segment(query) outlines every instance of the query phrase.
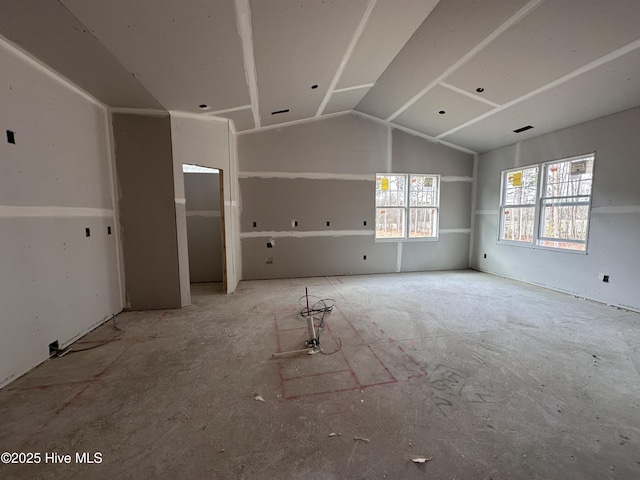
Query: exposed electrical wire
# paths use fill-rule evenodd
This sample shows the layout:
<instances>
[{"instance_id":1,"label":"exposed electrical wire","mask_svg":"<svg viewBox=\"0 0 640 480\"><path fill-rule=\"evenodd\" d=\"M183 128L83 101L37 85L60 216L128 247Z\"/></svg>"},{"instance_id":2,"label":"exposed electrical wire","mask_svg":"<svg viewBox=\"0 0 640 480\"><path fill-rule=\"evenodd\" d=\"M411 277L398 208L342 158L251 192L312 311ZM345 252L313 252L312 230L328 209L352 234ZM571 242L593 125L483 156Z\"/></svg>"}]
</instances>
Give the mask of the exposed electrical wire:
<instances>
[{"instance_id":1,"label":"exposed electrical wire","mask_svg":"<svg viewBox=\"0 0 640 480\"><path fill-rule=\"evenodd\" d=\"M310 316L313 318L314 324L318 322L320 323L314 327L317 329L317 338L319 346L321 333L324 331L324 326L325 318L331 313L336 301L330 298L324 299L311 295L307 295L300 297L299 304L303 307L299 314L303 318ZM340 338L336 338L332 335L331 335L339 346L335 351L329 352L325 352L320 346L320 351L322 354L329 355L336 353L342 349L342 343ZM311 308L307 307L306 302L307 298L317 299Z\"/></svg>"},{"instance_id":2,"label":"exposed electrical wire","mask_svg":"<svg viewBox=\"0 0 640 480\"><path fill-rule=\"evenodd\" d=\"M84 348L78 349L74 349L69 347L62 349L51 347L50 346L51 350L55 352L55 356L60 357L72 353L76 353L90 350L101 347L115 340L118 334L116 336L99 344ZM123 332L116 324L115 318L115 314L112 314L112 320L114 328L119 332Z\"/></svg>"}]
</instances>

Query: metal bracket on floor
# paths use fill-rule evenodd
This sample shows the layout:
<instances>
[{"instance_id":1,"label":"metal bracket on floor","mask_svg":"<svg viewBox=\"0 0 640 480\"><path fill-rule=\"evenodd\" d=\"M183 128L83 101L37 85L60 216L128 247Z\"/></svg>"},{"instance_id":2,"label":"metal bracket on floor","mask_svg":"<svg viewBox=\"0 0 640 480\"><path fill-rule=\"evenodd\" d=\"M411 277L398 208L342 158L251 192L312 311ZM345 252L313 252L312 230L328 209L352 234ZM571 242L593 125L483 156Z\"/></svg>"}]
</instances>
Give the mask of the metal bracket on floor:
<instances>
[{"instance_id":1,"label":"metal bracket on floor","mask_svg":"<svg viewBox=\"0 0 640 480\"><path fill-rule=\"evenodd\" d=\"M272 357L276 357L284 355L291 354L306 352L311 355L315 354L320 352L319 338L318 338L315 326L313 317L310 312L308 296L308 290L305 286L305 291L307 311L307 323L309 335L309 339L305 342L306 348L302 349L276 353L272 354Z\"/></svg>"}]
</instances>

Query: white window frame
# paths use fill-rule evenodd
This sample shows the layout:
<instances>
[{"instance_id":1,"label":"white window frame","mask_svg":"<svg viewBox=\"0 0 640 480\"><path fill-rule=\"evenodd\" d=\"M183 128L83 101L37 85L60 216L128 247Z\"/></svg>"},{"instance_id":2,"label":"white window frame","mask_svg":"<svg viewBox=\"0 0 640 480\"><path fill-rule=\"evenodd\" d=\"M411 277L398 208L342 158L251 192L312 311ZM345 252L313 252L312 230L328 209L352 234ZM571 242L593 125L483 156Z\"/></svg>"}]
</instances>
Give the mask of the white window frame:
<instances>
[{"instance_id":1,"label":"white window frame","mask_svg":"<svg viewBox=\"0 0 640 480\"><path fill-rule=\"evenodd\" d=\"M499 221L499 231L498 238L500 243L506 243L518 245L533 245L537 233L536 229L538 214L538 196L540 181L540 165L530 165L501 171L501 185L500 198ZM537 168L536 179L536 185L535 194L533 199L530 203L506 204L506 188L509 181L509 175L527 170ZM531 241L508 239L504 238L505 228L505 211L511 209L521 209L524 208L534 208L532 237Z\"/></svg>"},{"instance_id":2,"label":"white window frame","mask_svg":"<svg viewBox=\"0 0 640 480\"><path fill-rule=\"evenodd\" d=\"M376 173L376 180L374 202L375 220L375 231L374 229L375 242L412 242L435 241L439 241L440 202L441 176L437 174L413 173L399 173L388 172L384 173ZM377 178L383 176L401 176L405 178L404 201L402 206L392 205L378 205L377 201L378 185ZM377 220L378 216L377 211L384 208L402 209L404 218L404 227L402 236L394 237L378 237ZM416 209L431 209L435 210L436 219L435 224L435 235L430 237L410 237L411 225L411 211ZM411 205L411 181L413 177L422 177L431 178L435 185L436 192L434 205L422 206Z\"/></svg>"},{"instance_id":3,"label":"white window frame","mask_svg":"<svg viewBox=\"0 0 640 480\"><path fill-rule=\"evenodd\" d=\"M505 170L501 171L498 243L510 245L580 254L587 254L589 235L591 223L591 207L595 174L596 152L544 162ZM546 196L548 182L548 167L555 164L581 162L579 161L593 161L590 190L590 194L565 196ZM547 237L543 236L544 208L550 205L583 206L587 208L586 223L587 221L585 240ZM537 187L535 205L530 203L519 205L505 205L506 182L510 173L538 167L537 180ZM533 229L533 237L531 241L521 241L504 238L504 210L510 208L531 207L535 206ZM568 247L553 246L547 245L550 242L580 245L584 245L584 249L576 249Z\"/></svg>"}]
</instances>

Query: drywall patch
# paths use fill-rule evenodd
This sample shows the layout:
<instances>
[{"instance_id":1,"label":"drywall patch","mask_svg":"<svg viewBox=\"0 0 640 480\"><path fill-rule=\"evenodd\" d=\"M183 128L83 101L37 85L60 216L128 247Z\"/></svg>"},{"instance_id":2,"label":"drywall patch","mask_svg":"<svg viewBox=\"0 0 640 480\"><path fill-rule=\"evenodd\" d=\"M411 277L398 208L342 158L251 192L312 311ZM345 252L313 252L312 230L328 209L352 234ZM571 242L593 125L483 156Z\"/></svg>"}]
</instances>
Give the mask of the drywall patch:
<instances>
[{"instance_id":1,"label":"drywall patch","mask_svg":"<svg viewBox=\"0 0 640 480\"><path fill-rule=\"evenodd\" d=\"M0 218L31 218L54 217L60 218L73 217L108 217L110 218L114 216L114 211L110 209L75 207L51 206L0 206Z\"/></svg>"},{"instance_id":2,"label":"drywall patch","mask_svg":"<svg viewBox=\"0 0 640 480\"><path fill-rule=\"evenodd\" d=\"M259 172L238 172L238 178L272 178L295 179L329 180L347 180L351 181L355 180L368 181L375 181L375 174L349 174L333 173L301 172L268 172L263 171Z\"/></svg>"},{"instance_id":3,"label":"drywall patch","mask_svg":"<svg viewBox=\"0 0 640 480\"><path fill-rule=\"evenodd\" d=\"M355 236L373 236L376 232L373 230L332 230L328 231L273 231L251 232L244 232L240 234L240 238L270 238L271 242L275 238L280 238L291 237L295 238L312 237L332 237Z\"/></svg>"},{"instance_id":4,"label":"drywall patch","mask_svg":"<svg viewBox=\"0 0 640 480\"><path fill-rule=\"evenodd\" d=\"M207 210L194 210L192 211L187 211L186 214L187 217L200 217L217 218L221 218L221 211Z\"/></svg>"}]
</instances>

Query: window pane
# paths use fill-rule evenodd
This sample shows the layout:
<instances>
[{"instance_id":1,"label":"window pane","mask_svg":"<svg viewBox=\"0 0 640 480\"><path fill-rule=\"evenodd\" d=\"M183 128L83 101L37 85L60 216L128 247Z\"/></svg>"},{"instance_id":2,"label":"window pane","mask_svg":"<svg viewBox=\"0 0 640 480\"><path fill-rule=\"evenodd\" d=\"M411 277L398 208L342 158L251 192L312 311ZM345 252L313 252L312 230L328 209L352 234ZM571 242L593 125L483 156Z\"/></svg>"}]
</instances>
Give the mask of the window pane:
<instances>
[{"instance_id":1,"label":"window pane","mask_svg":"<svg viewBox=\"0 0 640 480\"><path fill-rule=\"evenodd\" d=\"M420 238L437 237L437 209L433 208L410 208L410 225L409 238Z\"/></svg>"},{"instance_id":2,"label":"window pane","mask_svg":"<svg viewBox=\"0 0 640 480\"><path fill-rule=\"evenodd\" d=\"M438 178L431 176L420 176L412 175L410 178L410 193L409 206L437 206L437 186Z\"/></svg>"},{"instance_id":3,"label":"window pane","mask_svg":"<svg viewBox=\"0 0 640 480\"><path fill-rule=\"evenodd\" d=\"M502 225L503 227L501 239L506 240L528 242L533 242L533 237L535 213L535 207L504 207L502 210Z\"/></svg>"},{"instance_id":4,"label":"window pane","mask_svg":"<svg viewBox=\"0 0 640 480\"><path fill-rule=\"evenodd\" d=\"M585 195L590 196L591 192L593 173L593 156L588 158L578 159L548 164L545 167L546 178L545 197L568 197Z\"/></svg>"},{"instance_id":5,"label":"window pane","mask_svg":"<svg viewBox=\"0 0 640 480\"><path fill-rule=\"evenodd\" d=\"M378 174L376 177L376 207L389 206L405 206L405 201L406 175L382 175Z\"/></svg>"},{"instance_id":6,"label":"window pane","mask_svg":"<svg viewBox=\"0 0 640 480\"><path fill-rule=\"evenodd\" d=\"M376 208L376 238L404 238L405 213L405 208Z\"/></svg>"},{"instance_id":7,"label":"window pane","mask_svg":"<svg viewBox=\"0 0 640 480\"><path fill-rule=\"evenodd\" d=\"M522 205L535 204L537 193L538 166L515 171L504 172L503 185L503 205Z\"/></svg>"},{"instance_id":8,"label":"window pane","mask_svg":"<svg viewBox=\"0 0 640 480\"><path fill-rule=\"evenodd\" d=\"M574 240L586 242L589 216L589 205L573 205L565 206L561 204L552 204L548 203L544 205L542 213L542 230L540 236L545 238Z\"/></svg>"}]
</instances>

